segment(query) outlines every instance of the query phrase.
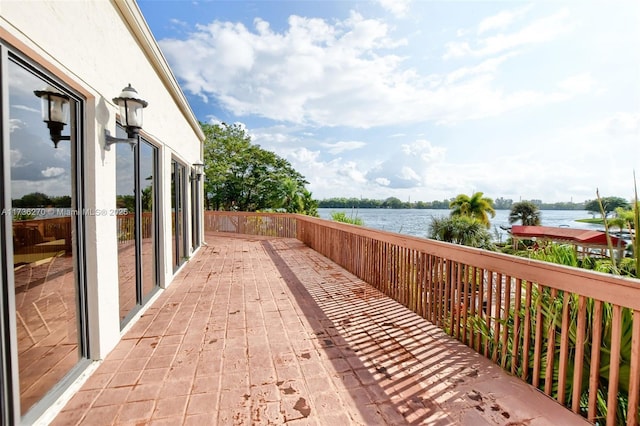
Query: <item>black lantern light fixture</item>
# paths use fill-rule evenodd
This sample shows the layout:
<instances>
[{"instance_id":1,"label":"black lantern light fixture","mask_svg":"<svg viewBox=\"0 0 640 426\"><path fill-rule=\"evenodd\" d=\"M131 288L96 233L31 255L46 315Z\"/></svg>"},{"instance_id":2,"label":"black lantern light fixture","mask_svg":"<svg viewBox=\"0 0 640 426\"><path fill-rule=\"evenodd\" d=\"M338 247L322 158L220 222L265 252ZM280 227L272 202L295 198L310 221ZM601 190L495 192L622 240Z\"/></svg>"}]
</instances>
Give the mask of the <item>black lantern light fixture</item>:
<instances>
[{"instance_id":1,"label":"black lantern light fixture","mask_svg":"<svg viewBox=\"0 0 640 426\"><path fill-rule=\"evenodd\" d=\"M56 149L60 140L70 140L70 136L62 136L62 131L64 127L68 122L69 118L69 111L70 97L49 86L44 90L40 90L34 91L34 94L41 99L41 111L43 121L47 123L49 129L50 135Z\"/></svg>"},{"instance_id":2,"label":"black lantern light fixture","mask_svg":"<svg viewBox=\"0 0 640 426\"><path fill-rule=\"evenodd\" d=\"M193 172L191 178L192 181L196 180L200 181L202 178L204 171L204 164L202 163L194 163L193 166Z\"/></svg>"},{"instance_id":3,"label":"black lantern light fixture","mask_svg":"<svg viewBox=\"0 0 640 426\"><path fill-rule=\"evenodd\" d=\"M137 144L137 137L142 126L143 122L143 108L147 107L148 102L140 98L136 90L130 84L124 88L119 96L113 99L113 102L119 106L121 118L124 122L125 129L127 134L127 138L116 138L111 136L107 130L105 130L105 150L109 150L111 144L125 142L130 144L132 148Z\"/></svg>"}]
</instances>

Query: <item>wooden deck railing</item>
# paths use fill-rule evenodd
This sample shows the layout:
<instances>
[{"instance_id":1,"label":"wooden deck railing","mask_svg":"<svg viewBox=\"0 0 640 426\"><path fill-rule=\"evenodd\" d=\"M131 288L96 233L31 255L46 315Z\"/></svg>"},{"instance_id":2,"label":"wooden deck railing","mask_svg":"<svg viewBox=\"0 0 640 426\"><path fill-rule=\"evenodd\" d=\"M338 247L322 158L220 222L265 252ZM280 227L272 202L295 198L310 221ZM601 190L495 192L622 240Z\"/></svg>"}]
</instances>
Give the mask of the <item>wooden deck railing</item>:
<instances>
[{"instance_id":1,"label":"wooden deck railing","mask_svg":"<svg viewBox=\"0 0 640 426\"><path fill-rule=\"evenodd\" d=\"M72 225L71 216L58 217L38 219L18 220L14 220L12 224L13 230L13 241L14 255L19 264L21 258L26 262L30 262L42 255L46 257L58 252L63 251L69 253L71 252L72 237Z\"/></svg>"},{"instance_id":2,"label":"wooden deck railing","mask_svg":"<svg viewBox=\"0 0 640 426\"><path fill-rule=\"evenodd\" d=\"M223 232L252 235L271 236L292 238L296 238L296 227L297 219L295 215L280 213L259 213L237 212L211 211L205 211L204 220L204 229L208 231Z\"/></svg>"},{"instance_id":3,"label":"wooden deck railing","mask_svg":"<svg viewBox=\"0 0 640 426\"><path fill-rule=\"evenodd\" d=\"M117 238L119 244L133 244L135 237L135 216L132 212L127 214L118 215L116 224L117 228ZM142 226L141 230L143 239L151 238L153 235L153 213L149 212L142 212Z\"/></svg>"},{"instance_id":4,"label":"wooden deck railing","mask_svg":"<svg viewBox=\"0 0 640 426\"><path fill-rule=\"evenodd\" d=\"M639 423L640 373L640 280L629 279L456 245L391 233L304 216L213 212L206 211L206 230L234 232L296 238L444 330L451 335L594 423L635 425Z\"/></svg>"}]
</instances>

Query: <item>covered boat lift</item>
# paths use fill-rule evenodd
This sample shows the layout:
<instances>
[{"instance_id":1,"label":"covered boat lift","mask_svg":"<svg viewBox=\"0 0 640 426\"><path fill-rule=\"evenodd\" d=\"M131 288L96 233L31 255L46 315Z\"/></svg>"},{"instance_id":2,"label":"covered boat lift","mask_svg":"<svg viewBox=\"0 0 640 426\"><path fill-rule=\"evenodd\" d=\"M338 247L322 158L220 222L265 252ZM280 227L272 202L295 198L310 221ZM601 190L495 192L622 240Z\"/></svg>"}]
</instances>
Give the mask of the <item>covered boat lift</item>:
<instances>
[{"instance_id":1,"label":"covered boat lift","mask_svg":"<svg viewBox=\"0 0 640 426\"><path fill-rule=\"evenodd\" d=\"M513 225L511 231L514 247L517 248L518 242L522 240L533 240L537 242L549 242L569 244L573 245L579 258L580 257L588 256L595 257L608 257L608 245L606 233L601 231L559 227L533 226ZM610 235L611 243L616 250L619 258L623 256L623 252L627 244L624 239Z\"/></svg>"}]
</instances>

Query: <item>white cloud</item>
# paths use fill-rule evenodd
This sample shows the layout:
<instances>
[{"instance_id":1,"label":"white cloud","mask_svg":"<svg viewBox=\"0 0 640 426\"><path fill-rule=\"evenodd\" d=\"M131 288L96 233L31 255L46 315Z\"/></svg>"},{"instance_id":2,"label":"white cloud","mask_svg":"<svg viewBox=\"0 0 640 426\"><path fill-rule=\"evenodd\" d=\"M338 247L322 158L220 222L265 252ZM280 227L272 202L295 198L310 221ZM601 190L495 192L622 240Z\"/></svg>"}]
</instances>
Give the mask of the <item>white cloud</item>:
<instances>
[{"instance_id":1,"label":"white cloud","mask_svg":"<svg viewBox=\"0 0 640 426\"><path fill-rule=\"evenodd\" d=\"M260 19L255 19L253 32L240 23L218 22L200 26L187 40L168 39L159 41L175 72L184 83L186 90L207 100L212 95L237 116L255 114L277 120L293 122L336 122L331 110L333 102L338 98L367 97L366 93L370 88L369 75L375 84L384 85L386 78L397 66L401 59L393 55L372 55L373 50L393 48L405 41L390 39L388 26L380 20L366 19L354 12L349 18L331 25L322 19L290 16L288 31L281 33L272 32L268 23Z\"/></svg>"},{"instance_id":2,"label":"white cloud","mask_svg":"<svg viewBox=\"0 0 640 426\"><path fill-rule=\"evenodd\" d=\"M482 74L494 74L498 69L509 57L514 56L514 52L496 57L487 59L475 66L467 66L459 68L447 74L445 78L446 83L451 84L470 76L474 76Z\"/></svg>"},{"instance_id":3,"label":"white cloud","mask_svg":"<svg viewBox=\"0 0 640 426\"><path fill-rule=\"evenodd\" d=\"M398 175L399 178L405 181L413 181L417 183L418 184L422 182L422 179L420 175L410 167L408 166L402 166Z\"/></svg>"},{"instance_id":4,"label":"white cloud","mask_svg":"<svg viewBox=\"0 0 640 426\"><path fill-rule=\"evenodd\" d=\"M486 18L481 21L478 26L478 34L481 34L491 30L502 30L508 27L515 21L525 15L533 6L529 5L515 10L508 10L502 11L495 15Z\"/></svg>"},{"instance_id":5,"label":"white cloud","mask_svg":"<svg viewBox=\"0 0 640 426\"><path fill-rule=\"evenodd\" d=\"M410 4L412 0L378 0L378 3L386 10L390 12L397 17L405 17L409 10Z\"/></svg>"},{"instance_id":6,"label":"white cloud","mask_svg":"<svg viewBox=\"0 0 640 426\"><path fill-rule=\"evenodd\" d=\"M326 148L328 148L328 152L332 154L338 154L347 151L355 150L366 146L366 143L361 141L341 141L334 143L322 143L321 145Z\"/></svg>"},{"instance_id":7,"label":"white cloud","mask_svg":"<svg viewBox=\"0 0 640 426\"><path fill-rule=\"evenodd\" d=\"M570 12L566 7L552 15L538 19L519 30L508 34L499 34L481 39L477 40L476 47L472 47L469 42L461 41L449 42L446 46L447 50L442 58L446 59L457 58L467 56L484 56L498 54L505 51L523 46L538 44L552 41L561 35L570 31L573 27L570 17Z\"/></svg>"},{"instance_id":8,"label":"white cloud","mask_svg":"<svg viewBox=\"0 0 640 426\"><path fill-rule=\"evenodd\" d=\"M10 133L11 133L17 130L25 128L25 124L22 120L18 119L10 119L9 122L9 129Z\"/></svg>"},{"instance_id":9,"label":"white cloud","mask_svg":"<svg viewBox=\"0 0 640 426\"><path fill-rule=\"evenodd\" d=\"M405 58L392 50L407 43L405 38L393 38L390 27L383 20L366 18L353 11L347 19L329 22L324 19L289 16L287 31L275 32L265 20L255 18L253 30L237 23L215 21L201 26L185 40L165 39L159 43L186 90L206 100L213 96L225 108L238 117L258 116L290 124L321 126L343 126L359 128L433 121L440 123L451 123L491 116L524 106L567 100L568 94L522 91L510 93L495 87L492 77L517 46L551 39L568 27L564 10L557 14L537 20L514 34L485 39L478 49L460 43L458 55L482 55L510 51L476 65L466 65L443 76L422 71L405 64Z\"/></svg>"},{"instance_id":10,"label":"white cloud","mask_svg":"<svg viewBox=\"0 0 640 426\"><path fill-rule=\"evenodd\" d=\"M309 189L316 197L321 198L336 196L336 191L339 187L341 193L346 192L351 196L358 196L365 191L367 184L367 179L363 170L366 166L361 162L357 162L340 158L336 158L329 161L323 161L320 157L320 151L313 151L303 147L292 149L282 149L278 150L278 154L289 161L295 169L300 171L307 179L310 182Z\"/></svg>"},{"instance_id":11,"label":"white cloud","mask_svg":"<svg viewBox=\"0 0 640 426\"><path fill-rule=\"evenodd\" d=\"M32 161L24 161L26 160L24 156L20 150L15 149L11 149L10 151L10 155L11 167L25 167L30 165Z\"/></svg>"},{"instance_id":12,"label":"white cloud","mask_svg":"<svg viewBox=\"0 0 640 426\"><path fill-rule=\"evenodd\" d=\"M584 133L589 134L600 134L617 139L632 138L638 138L640 135L640 112L633 113L627 112L617 112L595 121L584 127ZM640 145L638 145L636 150L640 151Z\"/></svg>"},{"instance_id":13,"label":"white cloud","mask_svg":"<svg viewBox=\"0 0 640 426\"><path fill-rule=\"evenodd\" d=\"M38 114L42 113L41 112L39 109L30 107L23 105L18 105L20 104L16 105L12 105L12 108L32 112Z\"/></svg>"},{"instance_id":14,"label":"white cloud","mask_svg":"<svg viewBox=\"0 0 640 426\"><path fill-rule=\"evenodd\" d=\"M170 23L175 25L176 26L186 28L188 27L188 23L184 21L174 18L173 18L169 20Z\"/></svg>"},{"instance_id":15,"label":"white cloud","mask_svg":"<svg viewBox=\"0 0 640 426\"><path fill-rule=\"evenodd\" d=\"M65 170L65 169L58 167L49 167L44 170L41 171L42 176L49 178L60 176L60 175L64 174Z\"/></svg>"},{"instance_id":16,"label":"white cloud","mask_svg":"<svg viewBox=\"0 0 640 426\"><path fill-rule=\"evenodd\" d=\"M379 177L379 178L374 179L374 182L381 186L385 186L385 187L390 185L390 180L386 178Z\"/></svg>"},{"instance_id":17,"label":"white cloud","mask_svg":"<svg viewBox=\"0 0 640 426\"><path fill-rule=\"evenodd\" d=\"M595 84L595 81L588 72L576 75L572 76L560 82L558 85L561 89L567 92L577 94L587 93L591 91Z\"/></svg>"},{"instance_id":18,"label":"white cloud","mask_svg":"<svg viewBox=\"0 0 640 426\"><path fill-rule=\"evenodd\" d=\"M323 160L321 152L300 148L278 151L311 182L310 189L317 198L340 196L361 196L382 199L391 196L425 201L447 199L461 193L470 193L480 190L490 197L502 197L514 199L542 199L548 202L573 200L579 202L594 198L596 186L606 195L631 197L633 169L639 170L640 147L637 143L640 132L640 113L617 112L598 119L570 125L562 129L554 129L520 136L516 149L501 148L510 145L503 140L485 140L487 156L463 159L459 151L447 159L447 149L423 139L399 145L395 151L374 163L363 158L358 159L336 158L329 161ZM607 166L608 164L617 164L614 169Z\"/></svg>"},{"instance_id":19,"label":"white cloud","mask_svg":"<svg viewBox=\"0 0 640 426\"><path fill-rule=\"evenodd\" d=\"M474 5L473 15L463 3L443 2L435 7L443 13L434 15L429 2L414 2L409 14L402 11L405 3L379 2L387 10L375 19L369 12L381 13L380 8L355 4L360 13L330 17L331 10L321 12L325 18L281 15L289 9L284 5L277 20L267 22L259 1L252 16L242 23L217 21L198 26L188 36L183 32L159 43L190 100L193 94L211 102L204 108L199 102L195 109L213 122L243 120L248 124L253 141L287 159L309 182L315 197L354 196L424 200L442 199L479 190L492 197L580 201L593 197L596 184L604 194L626 196L633 168L640 170L640 133L639 92L631 71L637 68L637 56L628 54L638 33L633 17L638 9L614 6L604 9L593 4L569 2L511 6L504 2L502 12L493 4ZM410 18L397 23L392 8Z\"/></svg>"},{"instance_id":20,"label":"white cloud","mask_svg":"<svg viewBox=\"0 0 640 426\"><path fill-rule=\"evenodd\" d=\"M457 164L455 168L465 168L464 178L467 183L475 185L489 196L502 196L516 200L521 196L526 199L538 198L547 201L569 201L571 196L576 203L595 198L595 191L598 186L605 196L631 197L633 188L633 170L640 166L640 147L637 142L640 131L640 113L614 113L595 120L586 120L551 131L526 135L519 141L521 146L530 148L512 152L506 151L492 160L493 164L500 165L487 173L487 161L474 164ZM451 173L441 169L446 179Z\"/></svg>"},{"instance_id":21,"label":"white cloud","mask_svg":"<svg viewBox=\"0 0 640 426\"><path fill-rule=\"evenodd\" d=\"M426 140L418 140L409 144L402 144L398 150L387 159L372 167L367 173L367 178L373 182L379 183L383 182L384 186L392 188L413 188L422 187L428 184L428 177L429 169L435 165L444 161L445 151L444 147L436 147Z\"/></svg>"}]
</instances>

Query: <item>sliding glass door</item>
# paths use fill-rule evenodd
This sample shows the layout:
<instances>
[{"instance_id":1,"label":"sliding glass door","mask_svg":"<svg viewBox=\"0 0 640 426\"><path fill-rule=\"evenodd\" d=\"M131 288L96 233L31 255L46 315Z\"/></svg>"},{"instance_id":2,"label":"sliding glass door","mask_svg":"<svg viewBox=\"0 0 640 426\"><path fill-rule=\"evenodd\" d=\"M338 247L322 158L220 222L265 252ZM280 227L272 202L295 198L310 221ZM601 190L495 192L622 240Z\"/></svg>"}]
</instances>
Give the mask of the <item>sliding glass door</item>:
<instances>
[{"instance_id":1,"label":"sliding glass door","mask_svg":"<svg viewBox=\"0 0 640 426\"><path fill-rule=\"evenodd\" d=\"M196 170L192 168L191 177L191 231L192 241L191 245L193 250L200 246L201 242L200 234L201 234L201 219L200 183L200 179L202 179L202 175L198 175Z\"/></svg>"},{"instance_id":2,"label":"sliding glass door","mask_svg":"<svg viewBox=\"0 0 640 426\"><path fill-rule=\"evenodd\" d=\"M21 417L26 424L47 406L45 399L60 394L63 388L61 382L70 381L78 372L80 363L88 358L83 248L83 215L76 213L82 210L82 150L83 100L17 55L13 54L0 45L2 81L2 141L3 177L2 186L3 236L0 253L3 259L2 284L2 346L1 390L2 422L14 422ZM55 148L46 125L41 118L41 101L33 92L45 89L62 93L70 98L70 120L63 133L70 140L61 140Z\"/></svg>"},{"instance_id":3,"label":"sliding glass door","mask_svg":"<svg viewBox=\"0 0 640 426\"><path fill-rule=\"evenodd\" d=\"M174 271L185 262L189 252L189 247L187 237L187 231L188 217L185 203L186 185L187 174L186 173L186 166L176 160L172 160L171 200L172 214L172 254Z\"/></svg>"},{"instance_id":4,"label":"sliding glass door","mask_svg":"<svg viewBox=\"0 0 640 426\"><path fill-rule=\"evenodd\" d=\"M132 148L129 144L116 144L116 189L118 265L120 313L121 324L123 327L144 304L158 287L157 256L158 252L157 189L157 148L141 137L139 143ZM126 137L126 133L122 127L117 126L116 137Z\"/></svg>"}]
</instances>

